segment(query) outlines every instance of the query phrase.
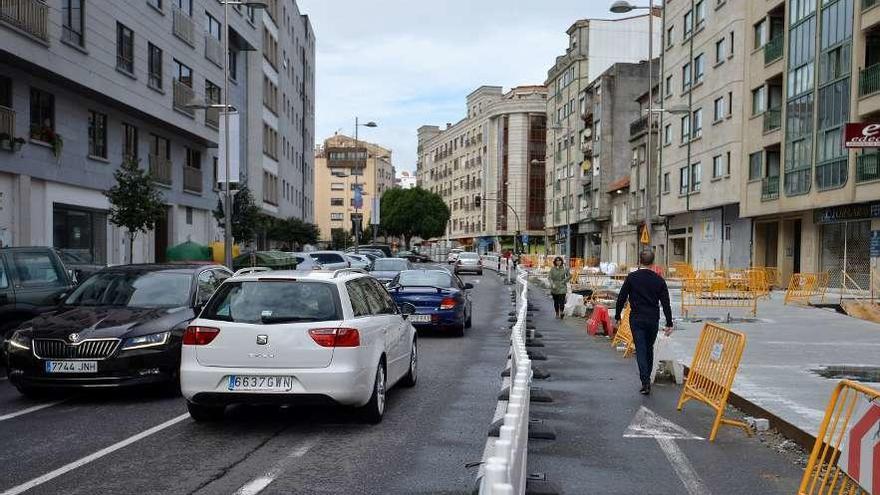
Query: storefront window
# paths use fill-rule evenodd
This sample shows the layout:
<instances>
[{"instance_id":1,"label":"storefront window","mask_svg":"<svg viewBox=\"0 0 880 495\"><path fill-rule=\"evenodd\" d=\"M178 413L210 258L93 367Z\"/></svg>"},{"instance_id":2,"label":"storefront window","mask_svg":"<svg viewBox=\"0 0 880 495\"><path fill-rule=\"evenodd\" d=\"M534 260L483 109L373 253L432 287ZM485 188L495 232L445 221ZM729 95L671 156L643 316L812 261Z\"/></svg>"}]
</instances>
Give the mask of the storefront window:
<instances>
[{"instance_id":1,"label":"storefront window","mask_svg":"<svg viewBox=\"0 0 880 495\"><path fill-rule=\"evenodd\" d=\"M53 209L53 217L54 247L62 251L68 256L86 264L106 264L106 245L107 225L105 212L70 207L56 204Z\"/></svg>"}]
</instances>

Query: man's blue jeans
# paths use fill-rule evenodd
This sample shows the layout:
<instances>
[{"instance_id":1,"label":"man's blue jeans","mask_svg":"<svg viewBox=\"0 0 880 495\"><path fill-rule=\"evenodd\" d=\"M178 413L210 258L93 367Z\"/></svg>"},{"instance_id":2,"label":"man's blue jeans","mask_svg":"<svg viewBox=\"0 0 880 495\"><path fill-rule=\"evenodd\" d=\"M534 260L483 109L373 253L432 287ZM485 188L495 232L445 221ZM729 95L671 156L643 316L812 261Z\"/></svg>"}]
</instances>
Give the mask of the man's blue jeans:
<instances>
[{"instance_id":1,"label":"man's blue jeans","mask_svg":"<svg viewBox=\"0 0 880 495\"><path fill-rule=\"evenodd\" d=\"M640 379L643 386L650 385L650 377L654 361L653 354L654 346L659 330L659 322L653 322L637 321L631 319L630 324L633 336L635 347Z\"/></svg>"}]
</instances>

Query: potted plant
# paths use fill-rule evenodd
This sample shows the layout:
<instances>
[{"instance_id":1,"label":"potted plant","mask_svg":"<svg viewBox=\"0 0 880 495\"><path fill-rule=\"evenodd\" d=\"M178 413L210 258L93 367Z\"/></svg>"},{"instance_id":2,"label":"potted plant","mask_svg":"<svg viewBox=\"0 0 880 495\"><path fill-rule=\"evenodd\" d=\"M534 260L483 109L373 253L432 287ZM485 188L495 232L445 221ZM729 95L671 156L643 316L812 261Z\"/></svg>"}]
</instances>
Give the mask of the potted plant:
<instances>
[{"instance_id":1,"label":"potted plant","mask_svg":"<svg viewBox=\"0 0 880 495\"><path fill-rule=\"evenodd\" d=\"M19 152L22 148L26 141L24 138L20 137L16 137L13 141L12 143L14 152Z\"/></svg>"},{"instance_id":2,"label":"potted plant","mask_svg":"<svg viewBox=\"0 0 880 495\"><path fill-rule=\"evenodd\" d=\"M46 137L47 137L46 141L51 145L53 154L57 158L59 158L63 147L63 140L60 134L57 133L50 129L46 129Z\"/></svg>"},{"instance_id":3,"label":"potted plant","mask_svg":"<svg viewBox=\"0 0 880 495\"><path fill-rule=\"evenodd\" d=\"M9 134L5 133L0 133L0 148L10 150L12 149L11 140L11 138Z\"/></svg>"}]
</instances>

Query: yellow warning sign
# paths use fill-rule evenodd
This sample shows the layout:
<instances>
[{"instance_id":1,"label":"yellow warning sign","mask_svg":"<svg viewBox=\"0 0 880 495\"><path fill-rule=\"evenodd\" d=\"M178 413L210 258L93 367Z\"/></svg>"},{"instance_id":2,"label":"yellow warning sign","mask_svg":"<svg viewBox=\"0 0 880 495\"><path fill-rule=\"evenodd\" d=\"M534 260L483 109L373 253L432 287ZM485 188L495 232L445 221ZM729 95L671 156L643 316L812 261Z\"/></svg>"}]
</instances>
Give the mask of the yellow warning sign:
<instances>
[{"instance_id":1,"label":"yellow warning sign","mask_svg":"<svg viewBox=\"0 0 880 495\"><path fill-rule=\"evenodd\" d=\"M649 233L647 227L643 227L642 233L641 235L640 242L645 245L647 245L651 242Z\"/></svg>"}]
</instances>

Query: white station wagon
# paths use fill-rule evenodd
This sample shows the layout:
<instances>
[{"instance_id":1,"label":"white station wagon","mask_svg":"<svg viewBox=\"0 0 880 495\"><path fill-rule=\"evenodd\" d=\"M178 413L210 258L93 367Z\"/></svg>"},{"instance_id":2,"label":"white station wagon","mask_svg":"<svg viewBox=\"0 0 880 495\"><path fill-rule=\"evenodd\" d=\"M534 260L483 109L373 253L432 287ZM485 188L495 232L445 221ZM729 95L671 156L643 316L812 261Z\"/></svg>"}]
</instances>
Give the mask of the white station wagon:
<instances>
[{"instance_id":1,"label":"white station wagon","mask_svg":"<svg viewBox=\"0 0 880 495\"><path fill-rule=\"evenodd\" d=\"M334 271L286 271L264 272L228 278L216 291L197 318L186 329L183 339L180 376L181 388L191 416L197 421L220 420L229 404L301 404L334 403L358 408L366 421L377 423L383 418L387 389L399 382L406 386L414 386L417 378L417 333L406 317L416 309L407 304L399 308L385 288L375 279L358 270L343 269Z\"/></svg>"}]
</instances>

